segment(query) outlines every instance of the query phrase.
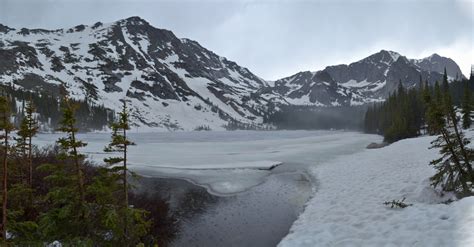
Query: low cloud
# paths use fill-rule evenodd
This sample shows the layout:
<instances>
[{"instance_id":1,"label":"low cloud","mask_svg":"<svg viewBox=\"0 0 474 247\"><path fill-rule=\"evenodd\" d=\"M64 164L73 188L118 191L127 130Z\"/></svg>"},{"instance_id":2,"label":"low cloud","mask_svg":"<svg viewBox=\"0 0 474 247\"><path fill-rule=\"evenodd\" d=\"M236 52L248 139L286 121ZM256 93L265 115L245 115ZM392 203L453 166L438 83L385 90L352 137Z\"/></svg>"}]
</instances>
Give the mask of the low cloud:
<instances>
[{"instance_id":1,"label":"low cloud","mask_svg":"<svg viewBox=\"0 0 474 247\"><path fill-rule=\"evenodd\" d=\"M409 0L361 1L350 0L290 1L278 0L255 1L249 0L215 1L201 1L185 0L179 1L121 0L117 1L105 0L54 0L44 1L22 0L1 0L0 5L0 23L15 27L39 27L51 29L74 26L80 24L91 24L97 21L109 22L136 15L148 20L154 27L170 29L178 36L197 40L201 45L246 67L259 76L265 79L273 80L305 70L319 70L328 65L353 62L381 49L395 50L409 57L418 58L436 53L453 58L460 66L466 76L469 72L469 65L473 63L473 52L474 34L472 2L460 0L454 1L432 0L413 1Z\"/></svg>"}]
</instances>

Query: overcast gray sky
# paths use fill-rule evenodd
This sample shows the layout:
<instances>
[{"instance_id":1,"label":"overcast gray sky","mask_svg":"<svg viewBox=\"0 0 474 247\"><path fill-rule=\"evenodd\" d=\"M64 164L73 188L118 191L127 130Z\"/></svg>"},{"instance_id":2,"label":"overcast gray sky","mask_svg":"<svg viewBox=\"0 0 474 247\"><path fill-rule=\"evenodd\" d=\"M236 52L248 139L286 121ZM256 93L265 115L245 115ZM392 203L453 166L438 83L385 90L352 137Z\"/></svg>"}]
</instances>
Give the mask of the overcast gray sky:
<instances>
[{"instance_id":1,"label":"overcast gray sky","mask_svg":"<svg viewBox=\"0 0 474 247\"><path fill-rule=\"evenodd\" d=\"M248 68L257 75L265 79L273 80L305 70L319 70L328 65L353 62L382 49L394 50L411 58L419 58L436 53L453 58L460 65L464 75L469 76L470 65L474 63L474 0L380 0L376 1L364 0L262 0L199 1L192 0L0 0L0 23L13 27L44 28L53 29L97 22L110 22L132 16L140 16L156 27L172 30L178 37L194 39L203 46Z\"/></svg>"}]
</instances>

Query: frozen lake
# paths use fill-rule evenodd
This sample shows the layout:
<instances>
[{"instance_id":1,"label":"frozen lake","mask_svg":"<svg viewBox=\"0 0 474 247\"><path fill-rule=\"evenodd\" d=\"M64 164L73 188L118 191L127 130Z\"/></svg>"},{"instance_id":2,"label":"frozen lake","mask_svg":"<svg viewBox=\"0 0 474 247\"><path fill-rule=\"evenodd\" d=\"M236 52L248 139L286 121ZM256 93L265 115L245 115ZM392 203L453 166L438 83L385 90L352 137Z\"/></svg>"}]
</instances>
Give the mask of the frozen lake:
<instances>
[{"instance_id":1,"label":"frozen lake","mask_svg":"<svg viewBox=\"0 0 474 247\"><path fill-rule=\"evenodd\" d=\"M130 147L129 152L130 169L144 176L182 178L207 188L210 193L221 195L226 195L244 191L263 182L271 173L270 168L279 165L284 169L295 170L304 170L309 166L314 166L340 155L347 155L364 149L368 143L382 140L379 136L363 134L355 132L335 131L237 131L207 132L198 132L129 133L129 137L138 145ZM110 139L110 134L102 133L78 134L78 138L89 143L82 151L99 164L106 157L110 155L103 152L104 147ZM63 134L40 134L35 142L41 146L52 144Z\"/></svg>"},{"instance_id":2,"label":"frozen lake","mask_svg":"<svg viewBox=\"0 0 474 247\"><path fill-rule=\"evenodd\" d=\"M306 172L309 169L317 169L318 165L342 155L348 155L361 151L371 142L381 141L381 137L354 132L334 131L232 131L230 132L188 132L154 133L130 133L129 137L138 145L130 147L129 154L130 169L147 178L143 188L160 193L162 197L169 198L175 208L177 214L183 215L178 219L182 223L179 230L180 234L171 245L176 246L275 246L284 237L316 189L317 181ZM81 150L99 164L107 155L102 150L110 138L109 134L98 133L78 134L79 139L87 142L88 146ZM41 134L36 140L40 146L53 144L62 134ZM197 191L203 188L207 190L208 196Z\"/></svg>"}]
</instances>

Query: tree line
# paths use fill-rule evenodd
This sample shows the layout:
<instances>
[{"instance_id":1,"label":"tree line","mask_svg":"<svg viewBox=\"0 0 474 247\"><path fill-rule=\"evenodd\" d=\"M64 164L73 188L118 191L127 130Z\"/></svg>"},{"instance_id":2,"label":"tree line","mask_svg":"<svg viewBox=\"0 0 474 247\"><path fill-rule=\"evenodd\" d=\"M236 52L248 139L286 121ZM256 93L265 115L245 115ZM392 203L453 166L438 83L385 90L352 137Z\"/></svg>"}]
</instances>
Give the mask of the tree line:
<instances>
[{"instance_id":1,"label":"tree line","mask_svg":"<svg viewBox=\"0 0 474 247\"><path fill-rule=\"evenodd\" d=\"M465 128L469 128L471 119L470 114L474 103L471 95L474 90L474 78L472 75L469 80L460 80L449 83L445 72L442 85L438 82L431 86L428 81L423 81L421 77L416 87L408 88L404 88L400 80L397 90L388 96L386 101L369 106L365 113L364 122L364 131L367 133L378 134L384 136L384 141L391 143L403 139L417 136L428 133L433 134L430 130L430 126L427 120L432 109L431 105L441 102L443 94L449 94L451 99L451 103L456 109L460 109Z\"/></svg>"},{"instance_id":2,"label":"tree line","mask_svg":"<svg viewBox=\"0 0 474 247\"><path fill-rule=\"evenodd\" d=\"M308 105L289 105L285 106L279 106L279 110L264 115L264 122L274 125L279 129L354 129L359 130L362 128L364 120L364 114L366 110L366 106L332 106L324 107Z\"/></svg>"},{"instance_id":3,"label":"tree line","mask_svg":"<svg viewBox=\"0 0 474 247\"><path fill-rule=\"evenodd\" d=\"M472 166L474 158L474 151L469 145L471 140L465 137L463 129L470 129L472 122L472 110L473 100L471 96L474 82L474 75L471 74L470 79L449 83L445 69L442 83L436 82L433 87L429 86L428 82L422 83L421 77L417 88L405 89L400 81L398 90L390 96L386 102L369 107L365 116L365 132L384 135L384 140L388 142L394 142L401 139L417 136L421 134L427 134L437 136L431 143L431 147L439 150L440 156L430 162L437 172L431 178L432 186L440 188L444 191L450 191L461 197L473 195L474 181L474 174Z\"/></svg>"},{"instance_id":4,"label":"tree line","mask_svg":"<svg viewBox=\"0 0 474 247\"><path fill-rule=\"evenodd\" d=\"M128 146L135 144L126 136L129 129L129 115L126 101L123 101L123 107L116 120L111 125L112 132L110 143L104 148L105 152L111 153L111 157L104 159L104 165L92 166L80 150L88 144L76 138L79 130L76 113L81 104L70 99L66 91L61 98L61 116L57 130L64 134L53 148L41 151L33 145L34 139L38 132L39 126L34 101L30 100L26 102L21 122L17 128L12 120L11 97L4 95L0 97L0 151L2 166L2 196L1 201L2 205L0 231L0 245L41 246L57 242L67 246L131 246L142 245L153 246L159 241L150 234L152 223L149 210L132 206L129 201L130 187L129 177L134 175L128 170L127 163Z\"/></svg>"},{"instance_id":5,"label":"tree line","mask_svg":"<svg viewBox=\"0 0 474 247\"><path fill-rule=\"evenodd\" d=\"M59 126L62 115L61 100L57 95L40 92L26 91L16 88L11 85L1 85L0 89L3 95L8 99L13 118L12 122L16 125L20 124L25 113L26 105L27 102L32 102L35 107L35 117L39 123L38 125L41 131L55 131ZM73 99L68 99L77 106L75 113L75 117L77 121L76 125L79 129L79 131L84 132L96 130L103 130L110 122L114 120L115 112L101 105L92 104L88 99L81 100Z\"/></svg>"}]
</instances>

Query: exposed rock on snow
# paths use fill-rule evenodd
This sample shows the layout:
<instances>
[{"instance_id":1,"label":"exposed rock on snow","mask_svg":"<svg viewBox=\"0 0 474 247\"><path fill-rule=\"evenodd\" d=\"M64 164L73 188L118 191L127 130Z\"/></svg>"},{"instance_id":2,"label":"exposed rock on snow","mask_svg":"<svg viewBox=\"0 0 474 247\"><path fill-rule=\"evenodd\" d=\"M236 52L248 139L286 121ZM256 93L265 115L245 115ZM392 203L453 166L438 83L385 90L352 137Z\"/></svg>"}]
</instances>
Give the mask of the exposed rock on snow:
<instances>
[{"instance_id":1,"label":"exposed rock on snow","mask_svg":"<svg viewBox=\"0 0 474 247\"><path fill-rule=\"evenodd\" d=\"M458 65L452 60L435 54L429 57L421 59L409 59L395 52L383 50L379 52L371 55L365 58L347 65L344 64L327 67L323 70L315 72L306 71L275 81L270 90L283 96L290 103L295 102L306 105L359 105L371 102L383 101L390 94L396 89L400 79L406 88L414 87L419 81L420 74L423 79L433 83L437 80L441 81L445 66L446 67L448 75L452 79L464 77Z\"/></svg>"},{"instance_id":2,"label":"exposed rock on snow","mask_svg":"<svg viewBox=\"0 0 474 247\"><path fill-rule=\"evenodd\" d=\"M239 65L204 48L195 41L177 38L171 31L155 28L138 16L110 23L97 23L91 26L83 25L68 29L48 30L24 29L18 30L0 26L0 82L7 84L11 83L29 90L56 92L59 84L64 83L74 98L82 99L87 98L92 102L117 111L120 107L120 100L126 97L131 99L131 120L136 125L152 129L173 130L192 130L199 126L208 126L214 130L224 129L224 125L234 121L239 123L254 124L262 123L262 111L266 109L267 101L254 93L260 88L266 86L266 82Z\"/></svg>"},{"instance_id":3,"label":"exposed rock on snow","mask_svg":"<svg viewBox=\"0 0 474 247\"><path fill-rule=\"evenodd\" d=\"M379 143L372 142L371 144L370 142L369 146L368 144L366 148L369 149L373 149L382 148L388 145L389 145L389 144L385 142Z\"/></svg>"},{"instance_id":4,"label":"exposed rock on snow","mask_svg":"<svg viewBox=\"0 0 474 247\"><path fill-rule=\"evenodd\" d=\"M364 104L382 100L395 89L400 78L407 87L413 86L421 75L432 82L441 78L440 68L447 67L450 78L462 75L456 63L450 59L435 55L419 60L408 59L393 51L381 51L357 62L346 65L330 66L319 72L303 72L272 82L267 82L236 63L214 53L193 40L177 38L171 31L154 27L140 17L131 17L111 23L97 23L93 25L79 25L73 28L53 30L33 29L15 29L0 25L0 82L25 89L58 94L58 85L64 83L74 98L81 99L87 98L91 102L118 111L121 106L120 100L128 96L131 100L131 121L145 131L168 130L193 130L201 126L207 126L213 130L223 130L225 125L239 124L256 125L262 124L264 115L282 105L343 106Z\"/></svg>"}]
</instances>

